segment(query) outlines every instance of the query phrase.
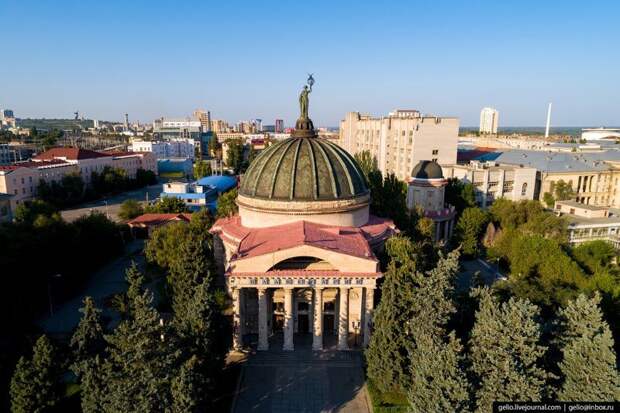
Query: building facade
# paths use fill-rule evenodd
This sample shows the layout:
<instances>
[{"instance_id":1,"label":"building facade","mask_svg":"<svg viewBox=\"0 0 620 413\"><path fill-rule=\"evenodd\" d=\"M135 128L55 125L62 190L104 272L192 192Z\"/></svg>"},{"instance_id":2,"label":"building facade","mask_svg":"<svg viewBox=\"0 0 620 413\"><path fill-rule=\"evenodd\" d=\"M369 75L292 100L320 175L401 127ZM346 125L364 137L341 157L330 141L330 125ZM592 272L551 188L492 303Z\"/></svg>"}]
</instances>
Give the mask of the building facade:
<instances>
[{"instance_id":1,"label":"building facade","mask_svg":"<svg viewBox=\"0 0 620 413\"><path fill-rule=\"evenodd\" d=\"M479 132L482 134L498 134L499 114L497 110L489 107L486 107L481 110L480 117L480 121Z\"/></svg>"},{"instance_id":2,"label":"building facade","mask_svg":"<svg viewBox=\"0 0 620 413\"><path fill-rule=\"evenodd\" d=\"M237 201L240 210L237 215L220 219L212 227L217 262L233 301L234 312L233 339L235 349L246 347L251 336L258 335L258 350L266 350L282 338L282 350L295 350L295 337L302 335L312 336L312 349L320 350L334 342L339 350L344 350L356 345L365 345L369 342L374 304L374 291L381 276L377 255L384 243L396 230L391 221L369 215L370 194L361 171L352 157L336 145L317 137L310 119L301 117L291 138L271 145L254 160L242 180Z\"/></svg>"},{"instance_id":3,"label":"building facade","mask_svg":"<svg viewBox=\"0 0 620 413\"><path fill-rule=\"evenodd\" d=\"M448 165L443 167L444 175L447 178L457 178L464 182L473 184L476 195L476 202L480 207L485 208L491 205L495 199L504 198L514 201L527 200L531 200L535 199L535 195L537 172L536 168L507 165L500 165L492 161L484 162L476 161L472 161L468 164L462 165Z\"/></svg>"},{"instance_id":4,"label":"building facade","mask_svg":"<svg viewBox=\"0 0 620 413\"><path fill-rule=\"evenodd\" d=\"M442 165L456 164L459 122L458 118L426 116L415 110L396 110L385 117L375 118L355 112L349 112L340 124L339 145L351 154L368 151L377 159L378 166L383 174L394 173L399 179L404 180L408 178L411 171L417 163L423 160L433 160Z\"/></svg>"},{"instance_id":5,"label":"building facade","mask_svg":"<svg viewBox=\"0 0 620 413\"><path fill-rule=\"evenodd\" d=\"M193 138L174 138L164 141L150 141L134 140L131 144L131 152L151 152L155 155L157 159L182 158L185 158L193 160L195 157L195 151L197 143Z\"/></svg>"},{"instance_id":6,"label":"building facade","mask_svg":"<svg viewBox=\"0 0 620 413\"><path fill-rule=\"evenodd\" d=\"M554 210L557 214L564 217L568 222L568 240L570 244L575 245L585 242L597 240L602 240L611 243L616 249L620 249L620 216L611 213L609 208L582 204L575 201L556 201Z\"/></svg>"}]
</instances>

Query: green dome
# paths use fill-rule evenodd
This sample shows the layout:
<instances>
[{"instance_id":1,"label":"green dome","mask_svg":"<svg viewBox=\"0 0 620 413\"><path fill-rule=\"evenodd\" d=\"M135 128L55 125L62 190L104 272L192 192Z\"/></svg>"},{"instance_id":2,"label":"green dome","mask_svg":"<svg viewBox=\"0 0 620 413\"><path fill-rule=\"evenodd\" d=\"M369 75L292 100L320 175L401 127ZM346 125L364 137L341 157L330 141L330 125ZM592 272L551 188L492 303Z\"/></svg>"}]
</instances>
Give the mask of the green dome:
<instances>
[{"instance_id":1,"label":"green dome","mask_svg":"<svg viewBox=\"0 0 620 413\"><path fill-rule=\"evenodd\" d=\"M426 160L422 160L414 167L411 173L411 177L415 179L442 179L444 178L441 166L437 162L433 161Z\"/></svg>"},{"instance_id":2,"label":"green dome","mask_svg":"<svg viewBox=\"0 0 620 413\"><path fill-rule=\"evenodd\" d=\"M335 144L322 138L295 136L274 144L265 149L251 164L242 179L239 194L247 197L274 200L313 201L328 201L352 198L369 194L363 173L351 155Z\"/></svg>"}]
</instances>

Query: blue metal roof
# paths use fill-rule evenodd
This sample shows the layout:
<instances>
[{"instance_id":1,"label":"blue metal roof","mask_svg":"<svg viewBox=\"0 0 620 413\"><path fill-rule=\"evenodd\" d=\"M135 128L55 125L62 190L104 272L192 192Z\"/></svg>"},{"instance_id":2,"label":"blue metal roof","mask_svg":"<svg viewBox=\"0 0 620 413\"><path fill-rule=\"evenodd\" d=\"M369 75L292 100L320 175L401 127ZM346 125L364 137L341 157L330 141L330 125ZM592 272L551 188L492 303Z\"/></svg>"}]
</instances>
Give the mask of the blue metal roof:
<instances>
[{"instance_id":1,"label":"blue metal roof","mask_svg":"<svg viewBox=\"0 0 620 413\"><path fill-rule=\"evenodd\" d=\"M215 187L218 193L222 193L227 191L237 186L237 181L235 177L228 176L222 175L212 175L199 179L196 183L197 185L206 186L210 186Z\"/></svg>"}]
</instances>

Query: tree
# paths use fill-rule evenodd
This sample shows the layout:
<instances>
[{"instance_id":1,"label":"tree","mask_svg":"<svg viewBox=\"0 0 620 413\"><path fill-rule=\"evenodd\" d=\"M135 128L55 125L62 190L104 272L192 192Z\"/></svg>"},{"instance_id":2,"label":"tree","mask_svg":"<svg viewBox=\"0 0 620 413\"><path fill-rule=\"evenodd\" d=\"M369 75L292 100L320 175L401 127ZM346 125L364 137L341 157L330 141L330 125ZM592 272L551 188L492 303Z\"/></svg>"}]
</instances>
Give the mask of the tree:
<instances>
[{"instance_id":1,"label":"tree","mask_svg":"<svg viewBox=\"0 0 620 413\"><path fill-rule=\"evenodd\" d=\"M34 346L33 351L32 361L28 361L22 357L19 361L11 383L10 391L11 395L11 407L13 412L42 412L56 405L59 398L58 373L58 369L56 356L54 347L49 339L44 335L37 340Z\"/></svg>"},{"instance_id":2,"label":"tree","mask_svg":"<svg viewBox=\"0 0 620 413\"><path fill-rule=\"evenodd\" d=\"M189 212L188 208L184 201L178 198L172 196L168 197L169 196L161 198L157 203L147 206L144 210L145 213L180 213Z\"/></svg>"},{"instance_id":3,"label":"tree","mask_svg":"<svg viewBox=\"0 0 620 413\"><path fill-rule=\"evenodd\" d=\"M463 349L455 334L451 333L445 343L438 344L429 334L421 334L417 336L415 348L411 355L411 385L408 394L409 405L411 413L423 413L435 411L444 412L469 412L469 387L465 373L462 367L464 357L462 356Z\"/></svg>"},{"instance_id":4,"label":"tree","mask_svg":"<svg viewBox=\"0 0 620 413\"><path fill-rule=\"evenodd\" d=\"M94 301L91 296L86 296L83 301L84 305L80 310L82 316L78 325L71 339L70 345L73 351L73 365L72 369L78 377L82 369L83 363L93 358L103 350L104 344L103 329L101 325L101 311L95 307Z\"/></svg>"},{"instance_id":5,"label":"tree","mask_svg":"<svg viewBox=\"0 0 620 413\"><path fill-rule=\"evenodd\" d=\"M599 273L608 270L612 265L613 260L617 255L613 246L609 243L603 240L597 240L593 241L582 243L572 249L573 258L587 271L591 274Z\"/></svg>"},{"instance_id":6,"label":"tree","mask_svg":"<svg viewBox=\"0 0 620 413\"><path fill-rule=\"evenodd\" d=\"M218 218L229 217L238 213L238 207L236 203L238 192L236 188L225 193L220 195L217 201L217 210L216 214Z\"/></svg>"},{"instance_id":7,"label":"tree","mask_svg":"<svg viewBox=\"0 0 620 413\"><path fill-rule=\"evenodd\" d=\"M16 209L14 217L15 221L19 223L26 223L31 224L40 216L60 219L56 208L49 203L38 199L32 199L34 200L19 204Z\"/></svg>"},{"instance_id":8,"label":"tree","mask_svg":"<svg viewBox=\"0 0 620 413\"><path fill-rule=\"evenodd\" d=\"M375 157L371 155L370 151L364 150L365 151L357 152L354 156L354 158L358 164L364 175L367 181L368 180L370 173L374 171L378 171L378 166L377 161Z\"/></svg>"},{"instance_id":9,"label":"tree","mask_svg":"<svg viewBox=\"0 0 620 413\"><path fill-rule=\"evenodd\" d=\"M545 192L543 195L543 200L545 204L546 204L548 208L553 208L555 204L555 199L551 193L549 192Z\"/></svg>"},{"instance_id":10,"label":"tree","mask_svg":"<svg viewBox=\"0 0 620 413\"><path fill-rule=\"evenodd\" d=\"M493 400L539 401L547 394L546 381L549 376L540 366L546 350L540 343L541 327L537 320L538 316L538 308L526 300L511 298L508 302L501 304L494 299L487 288L478 290L479 298L479 308L476 313L474 327L471 333L469 358L475 380L475 395L477 410L481 412L491 412Z\"/></svg>"},{"instance_id":11,"label":"tree","mask_svg":"<svg viewBox=\"0 0 620 413\"><path fill-rule=\"evenodd\" d=\"M143 214L144 210L140 202L133 199L127 199L121 204L119 213L119 217L124 220L130 220L139 216Z\"/></svg>"},{"instance_id":12,"label":"tree","mask_svg":"<svg viewBox=\"0 0 620 413\"><path fill-rule=\"evenodd\" d=\"M154 230L146 244L145 251L146 258L150 263L154 263L164 270L170 269L179 258L181 249L181 245L184 241L189 230L188 225L184 222L178 222L163 226Z\"/></svg>"},{"instance_id":13,"label":"tree","mask_svg":"<svg viewBox=\"0 0 620 413\"><path fill-rule=\"evenodd\" d=\"M173 379L171 391L172 393L172 406L171 413L193 413L201 411L201 402L205 396L205 392L201 385L202 379L200 370L203 368L197 356L193 356L182 365L178 375Z\"/></svg>"},{"instance_id":14,"label":"tree","mask_svg":"<svg viewBox=\"0 0 620 413\"><path fill-rule=\"evenodd\" d=\"M561 344L562 360L559 365L562 379L562 384L558 394L558 399L565 401L612 401L620 399L620 376L616 368L616 355L613 348L613 339L608 325L603 320L599 306L601 297L597 294L589 300L585 295L580 295L559 312L559 323L558 340Z\"/></svg>"},{"instance_id":15,"label":"tree","mask_svg":"<svg viewBox=\"0 0 620 413\"><path fill-rule=\"evenodd\" d=\"M152 306L153 297L150 291L146 290L141 294L135 297L131 303L132 317L121 322L111 335L106 336L108 356L102 368L106 375L107 391L103 403L106 412L129 412L166 411L172 404L170 391L171 381L171 372L175 371L180 355L180 350L173 331L166 325L160 325L160 316Z\"/></svg>"},{"instance_id":16,"label":"tree","mask_svg":"<svg viewBox=\"0 0 620 413\"><path fill-rule=\"evenodd\" d=\"M475 187L470 183L463 182L457 178L449 178L445 190L445 202L450 205L453 205L459 214L467 208L471 208L476 206Z\"/></svg>"},{"instance_id":17,"label":"tree","mask_svg":"<svg viewBox=\"0 0 620 413\"><path fill-rule=\"evenodd\" d=\"M458 241L461 243L463 253L467 256L477 256L481 253L480 243L481 237L489 219L488 214L479 208L475 207L471 207L464 210L456 225L456 233Z\"/></svg>"},{"instance_id":18,"label":"tree","mask_svg":"<svg viewBox=\"0 0 620 413\"><path fill-rule=\"evenodd\" d=\"M210 138L208 144L208 149L210 156L214 157L218 159L221 159L221 147L222 147L218 140L216 133L214 132Z\"/></svg>"},{"instance_id":19,"label":"tree","mask_svg":"<svg viewBox=\"0 0 620 413\"><path fill-rule=\"evenodd\" d=\"M241 139L232 139L227 141L228 148L226 156L226 163L229 167L233 169L235 174L239 174L245 169L246 165L244 158L244 153L245 147Z\"/></svg>"},{"instance_id":20,"label":"tree","mask_svg":"<svg viewBox=\"0 0 620 413\"><path fill-rule=\"evenodd\" d=\"M556 199L560 201L567 200L574 198L575 194L571 184L567 183L562 180L556 181L554 193Z\"/></svg>"},{"instance_id":21,"label":"tree","mask_svg":"<svg viewBox=\"0 0 620 413\"><path fill-rule=\"evenodd\" d=\"M212 174L211 167L209 163L203 160L199 160L195 162L194 167L194 177L195 179L199 179Z\"/></svg>"}]
</instances>

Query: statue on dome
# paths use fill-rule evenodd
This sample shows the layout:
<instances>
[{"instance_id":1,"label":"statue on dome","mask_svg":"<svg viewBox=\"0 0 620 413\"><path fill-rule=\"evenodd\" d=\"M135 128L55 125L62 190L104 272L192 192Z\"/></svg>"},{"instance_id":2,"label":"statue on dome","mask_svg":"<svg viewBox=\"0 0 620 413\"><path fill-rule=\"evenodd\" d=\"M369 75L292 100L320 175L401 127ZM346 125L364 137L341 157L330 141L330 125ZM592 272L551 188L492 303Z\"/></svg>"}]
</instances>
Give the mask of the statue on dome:
<instances>
[{"instance_id":1,"label":"statue on dome","mask_svg":"<svg viewBox=\"0 0 620 413\"><path fill-rule=\"evenodd\" d=\"M304 85L303 89L300 94L299 98L300 108L300 119L309 119L308 113L309 101L309 95L312 91L312 87L314 82L313 74L309 74L307 81L307 85Z\"/></svg>"}]
</instances>

